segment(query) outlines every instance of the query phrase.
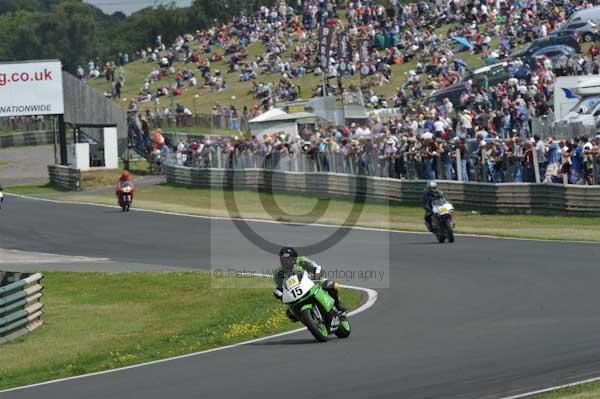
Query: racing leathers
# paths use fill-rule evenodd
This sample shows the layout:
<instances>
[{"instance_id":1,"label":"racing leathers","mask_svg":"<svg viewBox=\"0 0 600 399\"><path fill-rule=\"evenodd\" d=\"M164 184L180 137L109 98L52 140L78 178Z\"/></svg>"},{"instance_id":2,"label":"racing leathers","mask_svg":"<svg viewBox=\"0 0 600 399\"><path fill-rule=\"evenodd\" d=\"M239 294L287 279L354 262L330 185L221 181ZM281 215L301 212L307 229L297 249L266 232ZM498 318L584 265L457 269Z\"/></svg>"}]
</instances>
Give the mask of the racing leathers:
<instances>
[{"instance_id":1,"label":"racing leathers","mask_svg":"<svg viewBox=\"0 0 600 399\"><path fill-rule=\"evenodd\" d=\"M292 270L287 271L281 266L275 271L274 278L275 286L273 289L273 293L276 298L281 300L283 296L283 283L290 277L295 274L307 271L312 280L320 280L322 268L315 262L307 258L308 257L298 256ZM332 280L328 279L325 279L320 281L322 288L334 299L337 310L345 314L347 310L344 305L340 302L339 293L339 284ZM288 308L287 311L287 316L293 321L298 321Z\"/></svg>"},{"instance_id":2,"label":"racing leathers","mask_svg":"<svg viewBox=\"0 0 600 399\"><path fill-rule=\"evenodd\" d=\"M431 190L427 190L424 195L422 199L423 206L425 210L425 215L424 219L427 227L430 232L432 231L432 214L433 216L432 202L436 200L445 197L442 191L435 189Z\"/></svg>"}]
</instances>

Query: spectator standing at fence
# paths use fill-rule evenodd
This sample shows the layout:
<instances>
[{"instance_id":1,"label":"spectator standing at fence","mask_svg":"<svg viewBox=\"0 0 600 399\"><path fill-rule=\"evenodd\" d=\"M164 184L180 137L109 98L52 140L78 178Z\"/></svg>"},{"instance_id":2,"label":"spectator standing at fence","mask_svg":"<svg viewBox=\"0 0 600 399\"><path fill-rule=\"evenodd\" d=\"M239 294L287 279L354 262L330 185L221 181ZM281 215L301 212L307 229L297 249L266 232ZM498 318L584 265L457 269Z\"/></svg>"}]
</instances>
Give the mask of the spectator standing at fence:
<instances>
[{"instance_id":1,"label":"spectator standing at fence","mask_svg":"<svg viewBox=\"0 0 600 399\"><path fill-rule=\"evenodd\" d=\"M558 175L560 165L561 157L561 151L559 143L555 142L551 136L546 139L547 153L547 166L544 181L546 183L552 182L554 177Z\"/></svg>"},{"instance_id":2,"label":"spectator standing at fence","mask_svg":"<svg viewBox=\"0 0 600 399\"><path fill-rule=\"evenodd\" d=\"M539 135L534 135L534 139L536 152L537 161L538 165L540 178L543 180L546 174L547 162L546 152L547 150L544 144L543 140L541 140Z\"/></svg>"},{"instance_id":3,"label":"spectator standing at fence","mask_svg":"<svg viewBox=\"0 0 600 399\"><path fill-rule=\"evenodd\" d=\"M524 147L523 161L525 182L531 183L535 181L534 158L534 153L535 145L530 141L526 141Z\"/></svg>"},{"instance_id":4,"label":"spectator standing at fence","mask_svg":"<svg viewBox=\"0 0 600 399\"><path fill-rule=\"evenodd\" d=\"M583 164L584 160L583 157L583 143L580 143L579 137L575 137L573 141L573 147L571 150L571 158L570 156L571 164L570 172L571 178L571 183L576 184L581 184L584 178L583 169L584 165Z\"/></svg>"},{"instance_id":5,"label":"spectator standing at fence","mask_svg":"<svg viewBox=\"0 0 600 399\"><path fill-rule=\"evenodd\" d=\"M461 172L462 182L468 182L469 178L467 166L468 158L468 153L466 145L463 139L457 137L455 140L456 149L460 152Z\"/></svg>"},{"instance_id":6,"label":"spectator standing at fence","mask_svg":"<svg viewBox=\"0 0 600 399\"><path fill-rule=\"evenodd\" d=\"M230 130L240 131L239 130L238 115L238 111L234 105L230 105ZM236 97L232 97L233 100Z\"/></svg>"},{"instance_id":7,"label":"spectator standing at fence","mask_svg":"<svg viewBox=\"0 0 600 399\"><path fill-rule=\"evenodd\" d=\"M438 152L440 155L439 159L442 163L443 175L444 180L453 180L454 168L453 150L452 146L448 143L440 140L438 144Z\"/></svg>"},{"instance_id":8,"label":"spectator standing at fence","mask_svg":"<svg viewBox=\"0 0 600 399\"><path fill-rule=\"evenodd\" d=\"M582 139L585 140L583 147L584 165L585 181L588 185L592 185L594 177L593 178L594 164L595 160L593 154L593 150L594 146L592 142L586 136Z\"/></svg>"}]
</instances>

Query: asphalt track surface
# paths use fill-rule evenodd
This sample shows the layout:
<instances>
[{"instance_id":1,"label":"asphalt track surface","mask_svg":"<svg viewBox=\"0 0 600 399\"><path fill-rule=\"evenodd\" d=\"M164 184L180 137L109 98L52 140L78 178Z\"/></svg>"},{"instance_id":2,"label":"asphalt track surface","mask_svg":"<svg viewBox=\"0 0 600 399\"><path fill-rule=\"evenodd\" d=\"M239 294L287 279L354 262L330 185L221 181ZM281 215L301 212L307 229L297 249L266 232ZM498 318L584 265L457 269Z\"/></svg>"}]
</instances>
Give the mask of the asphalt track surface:
<instances>
[{"instance_id":1,"label":"asphalt track surface","mask_svg":"<svg viewBox=\"0 0 600 399\"><path fill-rule=\"evenodd\" d=\"M2 393L0 398L145 398L252 398L276 395L288 398L325 397L372 398L499 398L600 375L600 315L599 264L600 246L594 244L509 240L489 238L459 237L454 245L436 245L433 236L354 229L331 250L313 256L320 264L357 269L374 268L389 274L389 288L378 289L378 300L372 308L352 318L353 332L351 338L318 345L306 331L236 348L143 367ZM116 261L190 268L207 268L210 264L237 267L271 266L276 258L248 242L231 222L135 211L125 215L115 209L84 205L70 205L11 198L9 205L0 214L0 248L70 255L110 258ZM283 243L307 243L331 233L332 228L291 226L282 224L250 223L252 228Z\"/></svg>"}]
</instances>

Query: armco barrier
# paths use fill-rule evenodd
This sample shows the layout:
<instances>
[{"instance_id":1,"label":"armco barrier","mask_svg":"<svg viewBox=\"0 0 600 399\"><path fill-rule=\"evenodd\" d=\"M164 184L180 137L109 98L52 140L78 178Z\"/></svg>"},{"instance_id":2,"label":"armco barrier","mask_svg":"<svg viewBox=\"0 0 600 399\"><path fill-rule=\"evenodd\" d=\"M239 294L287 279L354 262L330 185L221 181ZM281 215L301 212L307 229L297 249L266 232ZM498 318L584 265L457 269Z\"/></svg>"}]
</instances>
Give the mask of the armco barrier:
<instances>
[{"instance_id":1,"label":"armco barrier","mask_svg":"<svg viewBox=\"0 0 600 399\"><path fill-rule=\"evenodd\" d=\"M50 185L56 188L64 190L72 191L81 190L81 172L77 169L73 169L65 166L57 165L48 165L48 169Z\"/></svg>"},{"instance_id":2,"label":"armco barrier","mask_svg":"<svg viewBox=\"0 0 600 399\"><path fill-rule=\"evenodd\" d=\"M0 135L0 148L16 147L23 146L27 146L48 145L54 143L54 132L52 131L40 130L42 131L37 131L17 133L6 135Z\"/></svg>"},{"instance_id":3,"label":"armco barrier","mask_svg":"<svg viewBox=\"0 0 600 399\"><path fill-rule=\"evenodd\" d=\"M30 275L24 275L17 273L0 272L0 283L12 275L22 277L16 281L0 287L0 344L10 341L36 329L42 325L43 304L39 300L42 296L43 287L41 284L42 274L38 273Z\"/></svg>"},{"instance_id":4,"label":"armco barrier","mask_svg":"<svg viewBox=\"0 0 600 399\"><path fill-rule=\"evenodd\" d=\"M181 186L207 188L233 188L314 195L323 198L353 199L364 197L367 201L397 203L420 203L426 182L362 176L324 173L300 173L258 169L233 170L217 169L200 169L171 166L166 166L167 183ZM495 184L468 182L440 181L439 186L456 206L465 209L499 213L556 214L578 215L600 215L600 186L584 186L549 184Z\"/></svg>"}]
</instances>

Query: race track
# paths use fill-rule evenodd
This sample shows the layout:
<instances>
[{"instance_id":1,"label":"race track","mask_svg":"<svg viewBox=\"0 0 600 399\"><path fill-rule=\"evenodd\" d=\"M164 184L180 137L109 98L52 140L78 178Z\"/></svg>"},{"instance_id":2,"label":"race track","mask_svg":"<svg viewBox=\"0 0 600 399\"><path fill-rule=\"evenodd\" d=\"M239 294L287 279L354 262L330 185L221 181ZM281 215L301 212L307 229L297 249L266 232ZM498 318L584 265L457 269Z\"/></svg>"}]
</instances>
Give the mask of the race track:
<instances>
[{"instance_id":1,"label":"race track","mask_svg":"<svg viewBox=\"0 0 600 399\"><path fill-rule=\"evenodd\" d=\"M0 398L90 398L248 398L278 396L289 398L325 397L366 398L499 398L600 375L600 289L599 245L591 244L459 237L454 245L437 245L432 235L393 233L355 229L331 250L313 256L321 265L352 270L371 269L384 272L390 287L378 289L378 300L372 308L352 318L353 334L348 340L335 340L317 345L307 331L235 348L127 370L1 393ZM126 215L113 208L84 205L68 205L11 197L0 215L0 248L69 255L109 258L118 262L190 268L229 267L257 270L275 265L276 257L255 247L242 236L232 222L137 211ZM331 234L333 228L251 222L252 229L283 244L300 245Z\"/></svg>"}]
</instances>

